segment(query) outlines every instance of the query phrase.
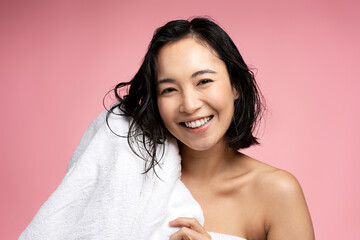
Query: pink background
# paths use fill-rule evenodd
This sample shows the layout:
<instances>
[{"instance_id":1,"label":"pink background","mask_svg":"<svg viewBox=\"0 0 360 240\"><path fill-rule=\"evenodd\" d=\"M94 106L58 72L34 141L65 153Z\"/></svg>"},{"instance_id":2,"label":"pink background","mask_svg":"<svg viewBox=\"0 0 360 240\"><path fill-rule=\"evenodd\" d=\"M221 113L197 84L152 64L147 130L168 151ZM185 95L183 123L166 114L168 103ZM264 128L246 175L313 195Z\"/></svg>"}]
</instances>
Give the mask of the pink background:
<instances>
[{"instance_id":1,"label":"pink background","mask_svg":"<svg viewBox=\"0 0 360 240\"><path fill-rule=\"evenodd\" d=\"M269 107L266 123L260 132L262 145L246 151L258 159L293 173L302 184L312 216L317 239L357 239L360 225L360 162L355 152L360 142L360 98L359 41L360 9L357 1L308 0L294 1L175 1L171 0L145 1L0 1L0 93L1 125L0 146L1 150L0 177L0 239L15 239L27 225L43 203L56 188L65 174L67 163L82 134L92 119L103 110L102 97L116 82L129 80L138 68L155 28L170 20L197 15L210 15L226 29L250 66L257 68L256 75Z\"/></svg>"}]
</instances>

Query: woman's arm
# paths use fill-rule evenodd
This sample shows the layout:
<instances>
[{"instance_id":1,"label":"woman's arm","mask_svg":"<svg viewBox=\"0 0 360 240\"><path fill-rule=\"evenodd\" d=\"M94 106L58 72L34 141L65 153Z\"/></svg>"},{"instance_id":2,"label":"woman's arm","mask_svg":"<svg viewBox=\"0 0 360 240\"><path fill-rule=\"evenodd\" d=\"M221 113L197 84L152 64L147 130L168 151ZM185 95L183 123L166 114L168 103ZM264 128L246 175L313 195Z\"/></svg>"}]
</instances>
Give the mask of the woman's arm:
<instances>
[{"instance_id":1,"label":"woman's arm","mask_svg":"<svg viewBox=\"0 0 360 240\"><path fill-rule=\"evenodd\" d=\"M266 176L266 185L271 185L264 188L267 200L267 204L265 216L265 226L267 234L267 239L272 240L292 239L293 240L311 240L315 239L311 218L305 199L303 192L300 185L294 176L282 170L277 170Z\"/></svg>"}]
</instances>

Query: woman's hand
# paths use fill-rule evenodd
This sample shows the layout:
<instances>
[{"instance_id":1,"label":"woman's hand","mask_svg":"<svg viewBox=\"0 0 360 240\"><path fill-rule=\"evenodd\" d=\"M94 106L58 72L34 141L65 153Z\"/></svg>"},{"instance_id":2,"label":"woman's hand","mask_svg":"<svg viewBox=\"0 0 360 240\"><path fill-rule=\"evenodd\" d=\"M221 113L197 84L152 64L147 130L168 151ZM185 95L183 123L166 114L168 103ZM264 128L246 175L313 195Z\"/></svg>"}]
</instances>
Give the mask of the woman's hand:
<instances>
[{"instance_id":1,"label":"woman's hand","mask_svg":"<svg viewBox=\"0 0 360 240\"><path fill-rule=\"evenodd\" d=\"M211 236L207 233L199 222L194 218L192 218L180 217L168 223L172 227L180 227L180 230L174 233L170 238L170 240L211 240Z\"/></svg>"}]
</instances>

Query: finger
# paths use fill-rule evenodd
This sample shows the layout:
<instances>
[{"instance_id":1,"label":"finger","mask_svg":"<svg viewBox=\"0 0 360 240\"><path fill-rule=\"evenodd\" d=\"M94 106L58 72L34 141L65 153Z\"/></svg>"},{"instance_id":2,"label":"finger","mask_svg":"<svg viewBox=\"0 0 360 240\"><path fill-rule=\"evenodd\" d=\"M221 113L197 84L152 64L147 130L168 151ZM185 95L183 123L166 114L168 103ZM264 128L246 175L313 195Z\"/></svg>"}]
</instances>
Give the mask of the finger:
<instances>
[{"instance_id":1,"label":"finger","mask_svg":"<svg viewBox=\"0 0 360 240\"><path fill-rule=\"evenodd\" d=\"M204 229L202 225L194 218L180 217L170 222L169 225L172 227L186 227L195 230L196 232L203 233L207 233Z\"/></svg>"},{"instance_id":2,"label":"finger","mask_svg":"<svg viewBox=\"0 0 360 240\"><path fill-rule=\"evenodd\" d=\"M206 235L196 232L196 231L186 227L182 227L180 230L171 235L170 240L211 240L211 239L210 235Z\"/></svg>"}]
</instances>

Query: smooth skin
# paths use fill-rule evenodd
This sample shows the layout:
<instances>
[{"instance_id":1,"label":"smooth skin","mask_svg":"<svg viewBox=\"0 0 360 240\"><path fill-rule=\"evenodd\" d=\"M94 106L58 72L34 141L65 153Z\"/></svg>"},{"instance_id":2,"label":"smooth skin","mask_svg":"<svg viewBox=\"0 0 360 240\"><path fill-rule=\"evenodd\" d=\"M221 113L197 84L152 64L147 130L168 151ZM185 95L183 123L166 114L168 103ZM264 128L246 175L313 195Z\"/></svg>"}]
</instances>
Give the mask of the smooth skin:
<instances>
[{"instance_id":1,"label":"smooth skin","mask_svg":"<svg viewBox=\"0 0 360 240\"><path fill-rule=\"evenodd\" d=\"M178 231L171 236L170 240L184 239L199 240L212 239L207 232L216 232L240 237L250 240L275 239L310 240L314 239L313 227L305 199L301 187L295 177L285 171L277 169L231 149L225 144L224 135L231 122L233 113L233 102L239 95L231 86L229 76L224 62L217 57L216 52L195 37L190 36L176 42L165 45L160 51L157 60L158 69L157 90L157 100L160 114L165 125L171 134L178 139L180 152L182 159L182 181L190 191L203 210L205 220L204 227L194 218L181 218L175 219L168 224L172 227L181 227ZM184 123L206 118L211 116L211 120L198 130L187 128Z\"/></svg>"}]
</instances>

